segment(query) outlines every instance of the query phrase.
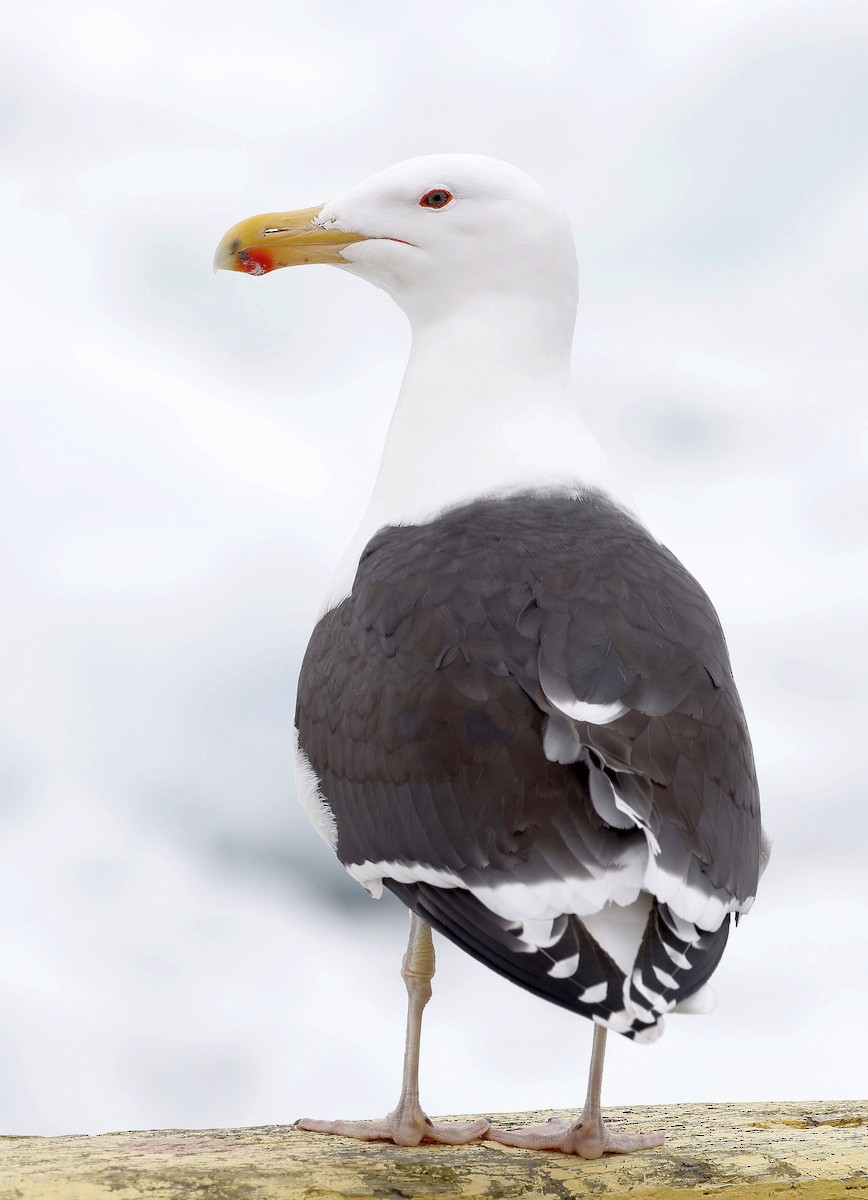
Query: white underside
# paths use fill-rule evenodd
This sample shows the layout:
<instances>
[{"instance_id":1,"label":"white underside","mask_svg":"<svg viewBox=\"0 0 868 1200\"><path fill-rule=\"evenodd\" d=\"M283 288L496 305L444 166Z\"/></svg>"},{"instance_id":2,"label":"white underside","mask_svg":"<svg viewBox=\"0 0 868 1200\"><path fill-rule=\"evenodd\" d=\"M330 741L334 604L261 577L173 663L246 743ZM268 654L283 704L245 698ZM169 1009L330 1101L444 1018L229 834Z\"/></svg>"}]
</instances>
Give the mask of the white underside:
<instances>
[{"instance_id":1,"label":"white underside","mask_svg":"<svg viewBox=\"0 0 868 1200\"><path fill-rule=\"evenodd\" d=\"M292 740L293 765L297 795L301 808L316 831L326 844L335 852L337 846L338 832L335 817L321 790L320 781L314 770L306 753L300 748L298 729L293 727L291 736Z\"/></svg>"}]
</instances>

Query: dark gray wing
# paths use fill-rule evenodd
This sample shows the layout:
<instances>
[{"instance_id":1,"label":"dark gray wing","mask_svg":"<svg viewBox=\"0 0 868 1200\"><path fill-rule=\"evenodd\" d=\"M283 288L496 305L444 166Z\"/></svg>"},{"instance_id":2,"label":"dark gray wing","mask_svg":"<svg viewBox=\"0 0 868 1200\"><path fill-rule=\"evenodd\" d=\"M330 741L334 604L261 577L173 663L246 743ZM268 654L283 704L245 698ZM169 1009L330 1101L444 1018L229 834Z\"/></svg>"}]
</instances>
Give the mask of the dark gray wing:
<instances>
[{"instance_id":1,"label":"dark gray wing","mask_svg":"<svg viewBox=\"0 0 868 1200\"><path fill-rule=\"evenodd\" d=\"M585 706L624 706L623 715L606 724L570 719L580 742L659 841L662 865L669 864L673 873L699 870L714 888L745 902L756 893L760 858L759 798L750 740L717 614L704 591L677 559L630 519L598 502L602 517L589 528L581 561L575 568L541 576L517 621L517 628L540 647L536 661L520 678L541 706L566 717Z\"/></svg>"},{"instance_id":2,"label":"dark gray wing","mask_svg":"<svg viewBox=\"0 0 868 1200\"><path fill-rule=\"evenodd\" d=\"M557 896L570 887L569 914L597 911L632 886L653 842L660 891L647 927L661 943L660 910L686 896L716 905L714 920L684 926L684 909L674 920L689 951L669 986L658 983L649 1020L694 989L719 957L726 935L724 910L754 895L759 865L759 814L750 746L719 623L707 597L679 563L639 525L601 497L527 496L464 505L423 526L383 529L365 549L351 596L322 619L311 639L299 682L298 734L338 825L337 855L361 879L360 864L380 864L383 881L456 941L495 968L557 1001L571 987L572 1006L583 1012L581 997L600 993L602 952L577 957L598 964L564 983L548 952L558 932ZM547 897L549 926L501 904L506 884L526 896ZM608 960L609 1007L639 984ZM574 755L545 753L559 731L578 748ZM572 717L569 708L581 713L607 706L605 725Z\"/></svg>"}]
</instances>

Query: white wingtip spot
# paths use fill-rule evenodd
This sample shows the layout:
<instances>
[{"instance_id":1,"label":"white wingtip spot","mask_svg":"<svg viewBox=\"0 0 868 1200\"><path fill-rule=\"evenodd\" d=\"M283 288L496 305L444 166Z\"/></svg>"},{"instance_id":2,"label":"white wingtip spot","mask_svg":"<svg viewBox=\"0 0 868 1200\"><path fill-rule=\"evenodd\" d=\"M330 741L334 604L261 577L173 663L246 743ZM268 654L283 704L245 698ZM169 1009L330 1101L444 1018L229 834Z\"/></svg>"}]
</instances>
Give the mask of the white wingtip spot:
<instances>
[{"instance_id":1,"label":"white wingtip spot","mask_svg":"<svg viewBox=\"0 0 868 1200\"><path fill-rule=\"evenodd\" d=\"M633 1040L638 1044L647 1045L656 1042L664 1034L664 1021L661 1016L655 1024L648 1028L636 1032Z\"/></svg>"},{"instance_id":2,"label":"white wingtip spot","mask_svg":"<svg viewBox=\"0 0 868 1200\"><path fill-rule=\"evenodd\" d=\"M578 967L579 961L579 955L575 954L557 962L546 972L551 978L568 978L574 975Z\"/></svg>"},{"instance_id":3,"label":"white wingtip spot","mask_svg":"<svg viewBox=\"0 0 868 1200\"><path fill-rule=\"evenodd\" d=\"M664 971L655 965L653 968L654 974L659 982L664 985L667 989L678 989L678 981L670 974Z\"/></svg>"}]
</instances>

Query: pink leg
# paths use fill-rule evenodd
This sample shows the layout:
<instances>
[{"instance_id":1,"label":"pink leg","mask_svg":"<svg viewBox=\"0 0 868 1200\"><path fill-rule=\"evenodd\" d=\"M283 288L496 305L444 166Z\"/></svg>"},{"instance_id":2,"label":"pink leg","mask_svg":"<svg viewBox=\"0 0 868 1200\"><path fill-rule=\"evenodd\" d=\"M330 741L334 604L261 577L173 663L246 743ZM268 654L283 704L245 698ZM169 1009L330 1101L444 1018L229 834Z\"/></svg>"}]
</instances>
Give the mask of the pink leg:
<instances>
[{"instance_id":1,"label":"pink leg","mask_svg":"<svg viewBox=\"0 0 868 1200\"><path fill-rule=\"evenodd\" d=\"M490 1124L485 1118L467 1123L431 1121L420 1106L418 1078L421 1025L424 1008L432 994L431 982L435 969L435 959L430 926L412 913L410 933L401 973L408 991L408 1005L402 1089L396 1108L383 1119L358 1121L324 1121L305 1118L298 1122L299 1127L309 1131L338 1134L365 1140L388 1140L402 1146L416 1146L423 1140L451 1144L463 1144L484 1137Z\"/></svg>"},{"instance_id":2,"label":"pink leg","mask_svg":"<svg viewBox=\"0 0 868 1200\"><path fill-rule=\"evenodd\" d=\"M612 1132L603 1121L600 1100L607 1030L603 1027L595 1025L587 1095L583 1111L575 1122L554 1118L546 1124L514 1130L491 1128L486 1137L507 1145L532 1149L551 1150L575 1154L587 1159L596 1159L607 1153L626 1153L658 1146L665 1140L662 1132L640 1134Z\"/></svg>"}]
</instances>

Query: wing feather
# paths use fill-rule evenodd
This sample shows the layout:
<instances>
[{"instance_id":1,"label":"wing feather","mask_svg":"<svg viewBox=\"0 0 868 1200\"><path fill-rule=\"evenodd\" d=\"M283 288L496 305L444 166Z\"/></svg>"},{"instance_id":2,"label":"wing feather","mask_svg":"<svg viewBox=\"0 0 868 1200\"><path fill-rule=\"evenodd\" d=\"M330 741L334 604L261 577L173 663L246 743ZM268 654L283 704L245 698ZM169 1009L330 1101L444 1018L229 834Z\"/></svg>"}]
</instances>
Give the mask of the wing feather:
<instances>
[{"instance_id":1,"label":"wing feather","mask_svg":"<svg viewBox=\"0 0 868 1200\"><path fill-rule=\"evenodd\" d=\"M568 926L611 903L630 904L644 889L676 920L693 922L697 940L679 952L691 965L690 981L670 990L651 971L664 971L665 916L636 950L642 988L658 997L650 1022L714 969L729 911L747 907L756 890L760 859L759 803L750 743L717 615L698 583L643 527L598 494L477 501L426 525L383 529L362 555L352 595L318 622L302 667L297 717L300 740L336 819L339 857L359 877L380 878L410 904L414 863L428 871L413 896L449 936L519 982L553 965L532 942L504 959L504 948L531 915L539 939L564 917ZM605 980L591 972L580 984L595 997ZM645 1007L626 985L624 1004ZM447 887L431 884L431 871L442 871ZM500 948L483 955L479 938ZM540 904L540 917L520 908Z\"/></svg>"}]
</instances>

